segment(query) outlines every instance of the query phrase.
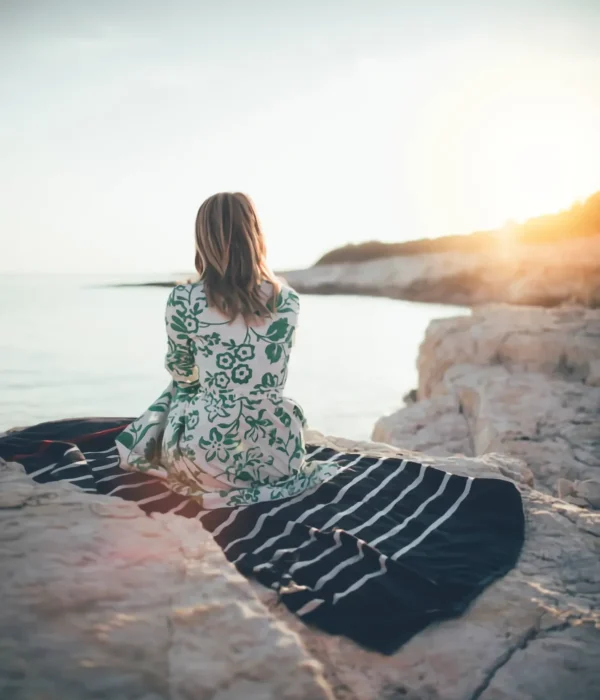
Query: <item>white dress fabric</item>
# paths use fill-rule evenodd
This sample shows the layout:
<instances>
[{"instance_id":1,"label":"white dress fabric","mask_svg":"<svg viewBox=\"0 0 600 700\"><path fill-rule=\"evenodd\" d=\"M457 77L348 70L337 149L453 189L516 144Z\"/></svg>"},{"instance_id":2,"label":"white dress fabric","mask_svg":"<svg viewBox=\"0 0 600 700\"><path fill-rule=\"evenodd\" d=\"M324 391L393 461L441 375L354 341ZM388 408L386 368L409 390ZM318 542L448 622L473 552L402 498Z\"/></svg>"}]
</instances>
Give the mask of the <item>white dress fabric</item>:
<instances>
[{"instance_id":1,"label":"white dress fabric","mask_svg":"<svg viewBox=\"0 0 600 700\"><path fill-rule=\"evenodd\" d=\"M299 404L284 396L289 359L298 322L299 302L297 294L288 287L282 287L276 299L276 309L270 318L248 325L241 316L230 323L217 309L208 306L203 281L176 286L169 297L166 313L168 344L166 366L174 380L153 405L118 436L117 443L123 469L150 474L165 480L174 492L201 500L203 507L208 509L283 499L305 491L332 477L340 468L330 462L306 461L303 435L304 417ZM264 282L262 292L268 297L272 286Z\"/></svg>"}]
</instances>

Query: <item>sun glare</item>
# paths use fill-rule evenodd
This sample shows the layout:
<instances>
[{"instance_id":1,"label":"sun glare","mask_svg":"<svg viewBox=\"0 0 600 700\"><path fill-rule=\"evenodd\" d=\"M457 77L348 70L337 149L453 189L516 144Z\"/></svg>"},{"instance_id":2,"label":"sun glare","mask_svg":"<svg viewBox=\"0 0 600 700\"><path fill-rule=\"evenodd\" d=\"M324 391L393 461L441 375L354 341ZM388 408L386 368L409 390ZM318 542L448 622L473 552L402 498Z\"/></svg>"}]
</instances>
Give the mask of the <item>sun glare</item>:
<instances>
[{"instance_id":1,"label":"sun glare","mask_svg":"<svg viewBox=\"0 0 600 700\"><path fill-rule=\"evenodd\" d=\"M586 140L594 135L594 131L582 128L582 119L571 106L522 102L502 111L480 125L479 133L475 132L471 168L487 183L490 190L488 197L490 218L507 217L521 219L544 213L551 213L561 206L566 206L578 197L589 193L598 183L592 182L592 163L586 163L582 156L586 151Z\"/></svg>"},{"instance_id":2,"label":"sun glare","mask_svg":"<svg viewBox=\"0 0 600 700\"><path fill-rule=\"evenodd\" d=\"M467 74L432 101L415 146L424 152L422 178L427 180L427 187L420 187L446 212L454 212L459 220L461 211L468 211L471 219L478 219L482 227L498 227L510 219L521 220L567 207L598 189L600 173L597 163L600 152L600 139L596 125L599 109L596 98L590 94L585 82L570 79L575 71L531 59L531 62L498 67L480 67L475 76ZM452 233L466 232L471 228L465 220L464 230Z\"/></svg>"}]
</instances>

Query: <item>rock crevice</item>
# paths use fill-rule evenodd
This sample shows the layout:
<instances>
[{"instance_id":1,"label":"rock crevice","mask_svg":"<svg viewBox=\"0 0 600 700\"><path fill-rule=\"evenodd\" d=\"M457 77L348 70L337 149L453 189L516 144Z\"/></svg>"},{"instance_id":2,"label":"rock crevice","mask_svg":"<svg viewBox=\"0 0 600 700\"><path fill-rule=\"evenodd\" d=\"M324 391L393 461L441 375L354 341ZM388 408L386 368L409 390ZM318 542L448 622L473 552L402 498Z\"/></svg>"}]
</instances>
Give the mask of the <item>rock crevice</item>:
<instances>
[{"instance_id":1,"label":"rock crevice","mask_svg":"<svg viewBox=\"0 0 600 700\"><path fill-rule=\"evenodd\" d=\"M503 653L488 670L479 686L474 691L470 700L479 700L493 683L495 678L500 671L507 666L515 654L520 651L524 650L539 637L541 633L546 636L554 632L560 632L569 629L571 622L563 622L555 625L542 631L541 624L543 618L543 614L536 623L526 630L520 639Z\"/></svg>"}]
</instances>

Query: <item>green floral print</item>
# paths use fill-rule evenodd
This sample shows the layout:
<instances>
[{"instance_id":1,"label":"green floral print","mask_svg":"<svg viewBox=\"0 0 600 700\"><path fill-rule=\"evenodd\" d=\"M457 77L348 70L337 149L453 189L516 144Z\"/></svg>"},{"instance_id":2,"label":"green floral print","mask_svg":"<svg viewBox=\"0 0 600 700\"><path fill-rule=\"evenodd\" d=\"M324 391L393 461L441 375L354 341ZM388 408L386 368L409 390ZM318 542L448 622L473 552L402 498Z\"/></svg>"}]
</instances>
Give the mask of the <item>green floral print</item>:
<instances>
[{"instance_id":1,"label":"green floral print","mask_svg":"<svg viewBox=\"0 0 600 700\"><path fill-rule=\"evenodd\" d=\"M306 421L299 405L284 395L289 358L293 345L299 311L299 298L293 290L282 286L273 316L250 326L240 317L232 322L207 305L203 282L176 286L169 297L166 310L167 350L165 365L174 381L146 413L128 427L117 439L122 465L126 469L148 473L164 479L175 492L201 500L205 508L227 507L284 498L304 492L334 475L339 467L327 462L305 462L303 430ZM271 288L265 283L265 295Z\"/></svg>"}]
</instances>

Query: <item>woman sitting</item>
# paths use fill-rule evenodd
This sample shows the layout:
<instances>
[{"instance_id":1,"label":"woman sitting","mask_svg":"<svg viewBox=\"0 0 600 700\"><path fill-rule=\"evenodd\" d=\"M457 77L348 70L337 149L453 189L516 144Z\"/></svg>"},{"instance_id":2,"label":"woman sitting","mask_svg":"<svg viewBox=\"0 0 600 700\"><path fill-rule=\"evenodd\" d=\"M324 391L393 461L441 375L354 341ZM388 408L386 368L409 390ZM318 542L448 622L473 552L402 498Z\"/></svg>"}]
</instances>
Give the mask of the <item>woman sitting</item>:
<instances>
[{"instance_id":1,"label":"woman sitting","mask_svg":"<svg viewBox=\"0 0 600 700\"><path fill-rule=\"evenodd\" d=\"M204 201L196 217L196 265L199 281L177 286L169 297L166 312L168 347L166 366L174 380L157 401L116 439L123 469L147 473L164 479L173 492L199 499L207 509L289 497L314 486L334 475L339 468L328 462L306 461L303 434L304 416L298 404L283 395L299 312L299 299L295 292L277 280L267 266L264 236L255 210L248 197L240 193L219 193Z\"/></svg>"}]
</instances>

